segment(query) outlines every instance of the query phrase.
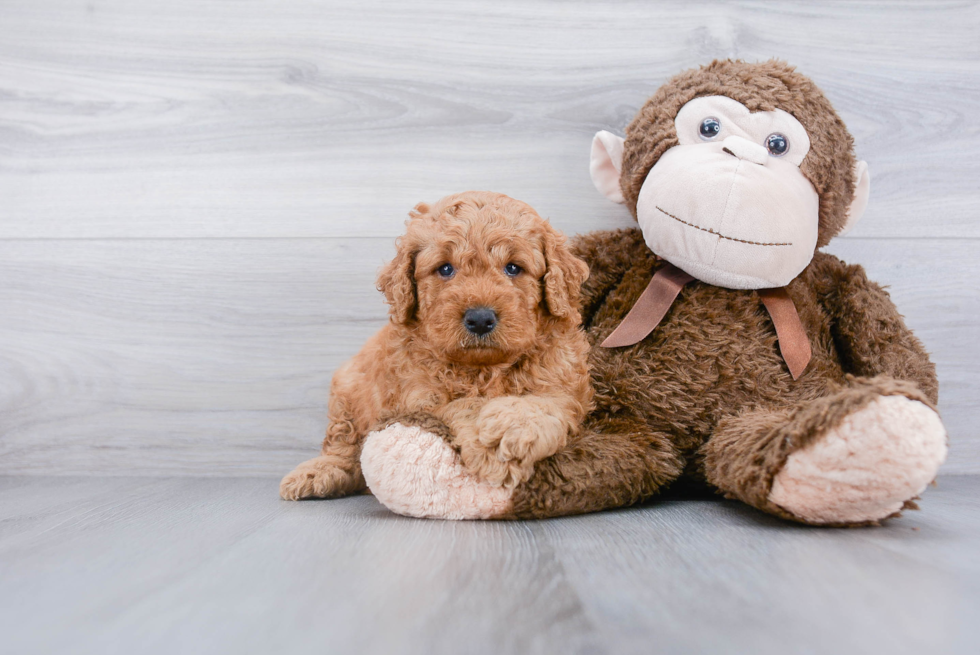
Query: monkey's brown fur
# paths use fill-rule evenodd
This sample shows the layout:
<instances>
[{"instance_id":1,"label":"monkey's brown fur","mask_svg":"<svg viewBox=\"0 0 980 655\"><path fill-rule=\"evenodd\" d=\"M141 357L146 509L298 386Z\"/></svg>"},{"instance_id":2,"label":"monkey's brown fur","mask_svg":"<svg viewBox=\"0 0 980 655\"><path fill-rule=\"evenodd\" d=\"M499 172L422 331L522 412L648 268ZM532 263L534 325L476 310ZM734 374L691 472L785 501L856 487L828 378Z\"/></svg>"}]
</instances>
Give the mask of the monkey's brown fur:
<instances>
[{"instance_id":1,"label":"monkey's brown fur","mask_svg":"<svg viewBox=\"0 0 980 655\"><path fill-rule=\"evenodd\" d=\"M849 266L830 255L816 252L808 266L786 287L812 346L812 360L795 382L780 353L773 323L755 291L727 289L696 281L685 286L653 333L634 346L607 349L599 346L626 316L663 262L651 252L638 229L589 233L573 241L573 251L591 265L591 275L582 287L582 319L592 347L590 358L596 406L564 449L537 464L533 477L513 488L510 507L501 518L545 517L594 511L644 501L676 482L704 486L783 518L826 525L868 523L878 519L839 520L798 516L773 502L774 483L795 453L825 444L823 439L844 426L845 420L887 396L900 396L934 410L938 391L935 370L920 342L907 328L885 290L867 279L861 266ZM657 91L628 128L619 185L635 217L637 197L647 175L665 151L678 143L673 120L681 106L696 97L720 94L739 101L752 111L786 110L805 126L812 146L800 167L819 195L818 246L825 244L844 227L855 190L852 139L830 104L813 83L786 64L774 61L761 64L722 61L676 76ZM452 429L438 430L429 419L426 429L446 435Z\"/></svg>"},{"instance_id":2,"label":"monkey's brown fur","mask_svg":"<svg viewBox=\"0 0 980 655\"><path fill-rule=\"evenodd\" d=\"M536 517L591 511L645 500L684 473L763 510L793 519L766 500L774 477L790 454L835 427L843 417L882 395L902 395L934 406L938 397L935 372L920 343L907 329L884 290L867 280L860 266L847 266L831 255L818 253L809 267L788 286L812 345L813 358L800 380L793 381L780 354L771 321L754 291L731 290L696 282L684 288L668 314L651 336L633 347L614 349L597 348L628 312L662 262L648 250L638 229L586 235L576 241L576 252L592 265L592 274L584 289L586 327L592 347L591 360L596 409L588 418L583 432L555 457L539 464L534 478L515 490L513 516Z\"/></svg>"},{"instance_id":3,"label":"monkey's brown fur","mask_svg":"<svg viewBox=\"0 0 980 655\"><path fill-rule=\"evenodd\" d=\"M818 251L807 268L787 286L812 345L813 358L802 376L794 382L780 354L772 322L754 291L732 290L695 281L684 288L662 322L647 338L632 347L607 349L597 346L619 325L663 262L649 250L638 229L591 233L574 240L574 252L590 264L591 274L583 289L583 322L593 346L590 357L596 405L582 429L560 453L538 464L535 476L515 489L511 517L542 517L593 511L643 501L681 477L704 484L765 511L801 521L768 500L773 481L790 454L825 435L849 414L882 396L901 395L935 407L938 391L934 367L918 339L908 330L885 290L867 279L863 269ZM820 195L819 245L824 245L842 228L854 190L852 139L828 101L810 80L780 61L761 64L721 61L675 76L650 99L627 130L620 187L634 215L637 196L648 172L666 150L677 143L673 117L685 103L698 96L723 95L739 101L753 111L786 110L807 128L812 148L800 168Z\"/></svg>"},{"instance_id":4,"label":"monkey's brown fur","mask_svg":"<svg viewBox=\"0 0 980 655\"><path fill-rule=\"evenodd\" d=\"M564 238L527 205L500 194L472 192L446 197L431 207L420 203L411 214L406 235L399 239L396 257L381 271L377 282L390 304L391 322L367 342L360 352L333 376L328 413L329 424L320 456L303 463L283 479L279 493L287 499L346 495L365 489L359 458L364 436L397 417L435 429L429 423L446 425L469 471L494 483L513 486L529 478L537 461L554 453L577 431L592 402L587 365L588 342L579 325L579 291L588 268L567 249ZM465 311L478 306L495 310L499 320L496 329L481 338L466 331L462 323ZM448 262L456 269L451 278L440 276L436 269ZM504 273L506 263L517 263L523 271L513 276Z\"/></svg>"}]
</instances>

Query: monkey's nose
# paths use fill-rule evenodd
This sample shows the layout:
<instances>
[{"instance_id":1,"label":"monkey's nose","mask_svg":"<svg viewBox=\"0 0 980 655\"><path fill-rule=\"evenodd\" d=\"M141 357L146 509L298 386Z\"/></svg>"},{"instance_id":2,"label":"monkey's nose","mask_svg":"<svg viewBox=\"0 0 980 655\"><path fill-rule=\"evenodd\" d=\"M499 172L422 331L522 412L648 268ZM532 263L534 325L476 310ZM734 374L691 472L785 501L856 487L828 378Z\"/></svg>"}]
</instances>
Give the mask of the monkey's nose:
<instances>
[{"instance_id":1,"label":"monkey's nose","mask_svg":"<svg viewBox=\"0 0 980 655\"><path fill-rule=\"evenodd\" d=\"M754 143L742 137L732 135L723 140L723 151L724 151L740 159L761 165L766 165L769 159L769 154L765 147L759 144Z\"/></svg>"},{"instance_id":2,"label":"monkey's nose","mask_svg":"<svg viewBox=\"0 0 980 655\"><path fill-rule=\"evenodd\" d=\"M496 313L491 309L485 307L469 308L465 313L463 319L464 325L468 331L478 336L484 336L494 330L498 320Z\"/></svg>"}]
</instances>

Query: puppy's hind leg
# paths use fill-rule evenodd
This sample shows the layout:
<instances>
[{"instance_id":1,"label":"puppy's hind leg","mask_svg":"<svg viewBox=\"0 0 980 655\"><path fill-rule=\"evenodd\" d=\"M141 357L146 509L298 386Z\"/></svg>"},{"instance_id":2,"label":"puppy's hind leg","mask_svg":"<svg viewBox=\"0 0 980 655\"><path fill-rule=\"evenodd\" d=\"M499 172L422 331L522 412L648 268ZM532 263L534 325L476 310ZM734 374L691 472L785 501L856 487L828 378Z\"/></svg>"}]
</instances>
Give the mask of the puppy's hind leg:
<instances>
[{"instance_id":1,"label":"puppy's hind leg","mask_svg":"<svg viewBox=\"0 0 980 655\"><path fill-rule=\"evenodd\" d=\"M298 500L306 498L333 498L349 495L366 489L360 465L360 436L354 430L350 421L332 422L327 431L320 456L303 462L282 479L280 486L280 496L286 500Z\"/></svg>"}]
</instances>

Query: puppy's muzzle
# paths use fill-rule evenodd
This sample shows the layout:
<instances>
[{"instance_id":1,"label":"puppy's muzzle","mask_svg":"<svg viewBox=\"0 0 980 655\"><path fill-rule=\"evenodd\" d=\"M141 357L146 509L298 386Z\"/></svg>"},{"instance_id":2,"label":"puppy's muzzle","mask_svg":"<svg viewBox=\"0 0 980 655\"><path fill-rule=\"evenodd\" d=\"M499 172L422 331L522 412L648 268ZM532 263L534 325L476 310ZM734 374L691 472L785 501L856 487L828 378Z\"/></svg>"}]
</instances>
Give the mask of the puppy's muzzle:
<instances>
[{"instance_id":1,"label":"puppy's muzzle","mask_svg":"<svg viewBox=\"0 0 980 655\"><path fill-rule=\"evenodd\" d=\"M491 309L485 307L469 308L465 313L463 319L463 323L466 329L471 333L481 337L485 336L494 330L497 324L498 320L497 314Z\"/></svg>"}]
</instances>

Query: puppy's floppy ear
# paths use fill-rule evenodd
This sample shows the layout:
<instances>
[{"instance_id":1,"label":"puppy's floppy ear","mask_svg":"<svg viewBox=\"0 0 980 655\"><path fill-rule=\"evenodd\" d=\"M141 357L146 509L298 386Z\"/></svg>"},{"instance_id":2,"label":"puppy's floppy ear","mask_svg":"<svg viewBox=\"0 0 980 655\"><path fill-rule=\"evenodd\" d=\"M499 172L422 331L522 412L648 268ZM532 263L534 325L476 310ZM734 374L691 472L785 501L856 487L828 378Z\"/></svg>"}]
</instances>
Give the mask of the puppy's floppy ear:
<instances>
[{"instance_id":1,"label":"puppy's floppy ear","mask_svg":"<svg viewBox=\"0 0 980 655\"><path fill-rule=\"evenodd\" d=\"M377 287L385 296L390 308L389 313L392 321L401 324L407 323L414 319L418 303L415 279L415 259L418 252L418 245L412 234L411 223L429 211L429 206L420 202L410 214L409 233L396 239L396 256L380 270L377 280Z\"/></svg>"},{"instance_id":2,"label":"puppy's floppy ear","mask_svg":"<svg viewBox=\"0 0 980 655\"><path fill-rule=\"evenodd\" d=\"M568 319L576 323L580 321L580 286L588 278L589 272L587 264L573 255L567 246L565 236L548 225L544 237L544 252L546 264L546 271L544 275L544 299L548 312L554 316Z\"/></svg>"},{"instance_id":3,"label":"puppy's floppy ear","mask_svg":"<svg viewBox=\"0 0 980 655\"><path fill-rule=\"evenodd\" d=\"M417 305L417 294L414 276L415 272L415 252L405 243L405 237L400 237L397 242L397 252L395 257L380 270L377 280L377 287L386 296L386 302L390 305L389 314L394 323L405 324L414 318Z\"/></svg>"}]
</instances>

